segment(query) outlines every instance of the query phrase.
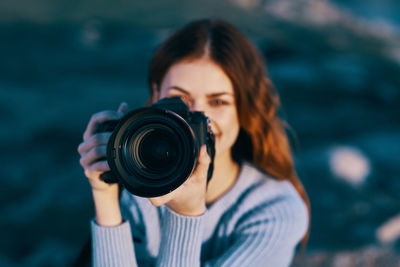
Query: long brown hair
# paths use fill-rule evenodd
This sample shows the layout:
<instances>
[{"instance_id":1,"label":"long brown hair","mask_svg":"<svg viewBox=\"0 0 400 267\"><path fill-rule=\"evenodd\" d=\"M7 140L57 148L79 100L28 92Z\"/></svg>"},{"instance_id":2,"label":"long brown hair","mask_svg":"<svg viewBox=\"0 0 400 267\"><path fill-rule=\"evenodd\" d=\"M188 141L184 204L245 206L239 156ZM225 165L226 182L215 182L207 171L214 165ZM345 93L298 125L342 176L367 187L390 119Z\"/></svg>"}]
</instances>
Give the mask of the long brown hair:
<instances>
[{"instance_id":1,"label":"long brown hair","mask_svg":"<svg viewBox=\"0 0 400 267\"><path fill-rule=\"evenodd\" d=\"M237 110L239 118L240 128L239 136L232 149L232 155L235 161L250 161L257 167L280 180L289 180L296 189L306 204L310 215L310 207L309 200L303 186L296 173L289 143L285 130L286 123L277 116L277 111L280 104L278 93L266 74L265 65L261 56L251 42L234 27L225 21L219 20L209 20L205 19L192 22L176 32L163 43L154 54L149 67L149 86L152 99L155 90L160 90L162 80L170 67L180 61L200 58L207 52L210 59L220 66L229 77L233 85ZM308 232L302 242L304 246L308 238Z\"/></svg>"}]
</instances>

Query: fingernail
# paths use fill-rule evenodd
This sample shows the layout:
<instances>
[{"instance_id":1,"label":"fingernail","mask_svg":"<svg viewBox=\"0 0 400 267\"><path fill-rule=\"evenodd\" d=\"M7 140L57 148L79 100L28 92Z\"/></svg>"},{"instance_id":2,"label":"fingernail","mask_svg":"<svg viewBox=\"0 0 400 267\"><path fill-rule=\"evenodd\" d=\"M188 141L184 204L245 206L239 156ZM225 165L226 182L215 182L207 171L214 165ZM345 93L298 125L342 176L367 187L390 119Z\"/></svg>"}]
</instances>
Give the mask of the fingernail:
<instances>
[{"instance_id":1,"label":"fingernail","mask_svg":"<svg viewBox=\"0 0 400 267\"><path fill-rule=\"evenodd\" d=\"M128 104L126 102L122 102L119 106L118 110L119 112L123 112L128 108Z\"/></svg>"}]
</instances>

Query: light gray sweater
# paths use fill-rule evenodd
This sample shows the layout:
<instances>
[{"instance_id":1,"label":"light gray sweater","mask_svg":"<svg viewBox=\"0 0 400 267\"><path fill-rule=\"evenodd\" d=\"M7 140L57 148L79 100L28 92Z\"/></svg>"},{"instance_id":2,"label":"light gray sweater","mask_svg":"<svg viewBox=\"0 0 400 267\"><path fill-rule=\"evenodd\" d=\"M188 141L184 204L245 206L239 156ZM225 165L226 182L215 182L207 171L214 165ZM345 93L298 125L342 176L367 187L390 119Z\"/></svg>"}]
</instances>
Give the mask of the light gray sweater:
<instances>
[{"instance_id":1,"label":"light gray sweater","mask_svg":"<svg viewBox=\"0 0 400 267\"><path fill-rule=\"evenodd\" d=\"M241 168L238 179L232 188L206 209L206 213L198 217L182 216L163 206L157 208L153 206L148 199L135 196L125 190L122 194L121 201L121 210L125 220L121 225L113 227L101 227L92 220L91 225L92 232L93 266L169 266L173 267L182 266L236 266L245 267L270 266L277 267L290 265L297 245L308 229L308 214L306 206L290 182L276 180L258 170L246 162Z\"/></svg>"}]
</instances>

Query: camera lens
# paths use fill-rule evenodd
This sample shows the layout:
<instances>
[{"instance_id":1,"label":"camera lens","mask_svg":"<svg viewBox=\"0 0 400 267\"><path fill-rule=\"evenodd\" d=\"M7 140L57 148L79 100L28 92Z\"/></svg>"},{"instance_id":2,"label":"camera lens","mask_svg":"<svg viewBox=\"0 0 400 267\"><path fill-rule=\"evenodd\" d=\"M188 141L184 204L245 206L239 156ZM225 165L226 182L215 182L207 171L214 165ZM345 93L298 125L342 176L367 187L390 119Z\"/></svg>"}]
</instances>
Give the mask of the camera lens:
<instances>
[{"instance_id":1,"label":"camera lens","mask_svg":"<svg viewBox=\"0 0 400 267\"><path fill-rule=\"evenodd\" d=\"M153 124L148 124L136 130L136 132L129 141L127 153L131 156L126 159L131 159L129 165L136 170L149 179L161 179L170 173L175 172L181 159L182 153L182 148L183 144L179 140L175 131L166 125L151 123Z\"/></svg>"},{"instance_id":2,"label":"camera lens","mask_svg":"<svg viewBox=\"0 0 400 267\"><path fill-rule=\"evenodd\" d=\"M152 166L155 170L160 171L165 171L166 168L172 168L171 164L176 163L177 161L177 150L179 149L178 144L175 139L173 135L166 131L161 131L155 128L146 132L144 137L139 146L139 158L142 159L145 167L149 167Z\"/></svg>"},{"instance_id":3,"label":"camera lens","mask_svg":"<svg viewBox=\"0 0 400 267\"><path fill-rule=\"evenodd\" d=\"M136 195L144 197L153 197L163 195L175 189L186 181L194 169L197 163L197 157L199 150L195 135L193 131L186 121L176 113L170 112L155 108L143 108L126 115L118 126L110 141L108 148L109 162L111 169L118 174L118 178L129 191Z\"/></svg>"}]
</instances>

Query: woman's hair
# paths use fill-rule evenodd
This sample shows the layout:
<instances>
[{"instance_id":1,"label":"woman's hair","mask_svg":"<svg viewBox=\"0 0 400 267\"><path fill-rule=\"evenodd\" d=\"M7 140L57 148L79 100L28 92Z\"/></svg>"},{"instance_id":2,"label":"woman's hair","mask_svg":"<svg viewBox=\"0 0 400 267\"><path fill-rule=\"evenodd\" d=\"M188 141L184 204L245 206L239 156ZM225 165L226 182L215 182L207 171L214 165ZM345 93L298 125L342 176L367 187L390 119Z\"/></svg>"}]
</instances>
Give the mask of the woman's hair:
<instances>
[{"instance_id":1,"label":"woman's hair","mask_svg":"<svg viewBox=\"0 0 400 267\"><path fill-rule=\"evenodd\" d=\"M185 60L193 60L207 56L221 68L231 80L233 86L240 127L239 135L232 149L232 156L236 162L247 161L252 162L255 166L280 180L289 180L294 186L305 202L310 212L310 204L306 193L296 173L288 140L284 127L286 123L277 116L277 110L280 104L279 97L275 88L267 76L265 67L262 58L250 41L233 26L223 20L211 20L205 19L192 22L176 32L159 46L150 63L149 70L149 77L150 99L152 99L155 90L160 90L161 83L168 70L173 64ZM304 246L308 237L308 232L303 241Z\"/></svg>"}]
</instances>

